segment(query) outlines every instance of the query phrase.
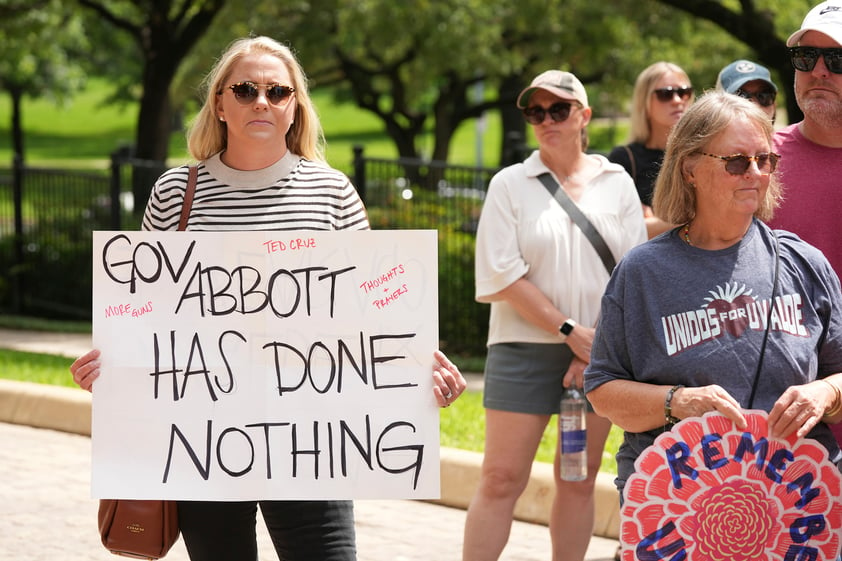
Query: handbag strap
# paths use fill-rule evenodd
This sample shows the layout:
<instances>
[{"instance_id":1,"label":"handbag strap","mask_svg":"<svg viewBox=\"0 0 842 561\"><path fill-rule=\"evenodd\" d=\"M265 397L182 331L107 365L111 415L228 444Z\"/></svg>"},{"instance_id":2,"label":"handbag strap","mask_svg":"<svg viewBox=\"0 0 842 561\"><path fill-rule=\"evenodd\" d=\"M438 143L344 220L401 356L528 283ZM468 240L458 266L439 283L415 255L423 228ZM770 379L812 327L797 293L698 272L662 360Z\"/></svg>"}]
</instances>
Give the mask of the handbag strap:
<instances>
[{"instance_id":1,"label":"handbag strap","mask_svg":"<svg viewBox=\"0 0 842 561\"><path fill-rule=\"evenodd\" d=\"M760 350L760 354L752 385L751 391L747 405L748 410L753 407L753 403L758 385L760 372L762 366L770 328L774 298L777 291L779 280L780 248L779 239L776 232L772 230L775 241L775 262L773 284L766 325Z\"/></svg>"},{"instance_id":2,"label":"handbag strap","mask_svg":"<svg viewBox=\"0 0 842 561\"><path fill-rule=\"evenodd\" d=\"M178 227L179 231L185 231L192 206L193 200L195 193L198 172L196 165L190 165L188 168L188 179Z\"/></svg>"},{"instance_id":3,"label":"handbag strap","mask_svg":"<svg viewBox=\"0 0 842 561\"><path fill-rule=\"evenodd\" d=\"M624 145L624 148L629 158L631 165L632 171L631 175L634 181L636 181L636 162L632 151L629 145Z\"/></svg>"},{"instance_id":4,"label":"handbag strap","mask_svg":"<svg viewBox=\"0 0 842 561\"><path fill-rule=\"evenodd\" d=\"M538 176L538 178L563 209L569 214L571 218L582 231L586 237L591 243L602 261L610 276L616 265L615 259L602 236L589 220L581 211L575 203L571 200L560 186L548 172L544 172Z\"/></svg>"}]
</instances>

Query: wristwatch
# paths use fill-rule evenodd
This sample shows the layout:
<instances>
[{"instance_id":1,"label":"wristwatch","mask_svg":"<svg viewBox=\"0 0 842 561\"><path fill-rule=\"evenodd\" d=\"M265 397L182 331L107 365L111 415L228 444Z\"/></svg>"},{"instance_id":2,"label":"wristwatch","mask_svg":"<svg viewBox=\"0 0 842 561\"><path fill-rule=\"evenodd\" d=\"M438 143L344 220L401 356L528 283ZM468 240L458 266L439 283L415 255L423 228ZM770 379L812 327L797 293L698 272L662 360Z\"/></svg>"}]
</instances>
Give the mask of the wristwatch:
<instances>
[{"instance_id":1,"label":"wristwatch","mask_svg":"<svg viewBox=\"0 0 842 561\"><path fill-rule=\"evenodd\" d=\"M562 342L566 341L567 337L570 335L577 324L573 319L568 319L559 327L559 331L561 338Z\"/></svg>"}]
</instances>

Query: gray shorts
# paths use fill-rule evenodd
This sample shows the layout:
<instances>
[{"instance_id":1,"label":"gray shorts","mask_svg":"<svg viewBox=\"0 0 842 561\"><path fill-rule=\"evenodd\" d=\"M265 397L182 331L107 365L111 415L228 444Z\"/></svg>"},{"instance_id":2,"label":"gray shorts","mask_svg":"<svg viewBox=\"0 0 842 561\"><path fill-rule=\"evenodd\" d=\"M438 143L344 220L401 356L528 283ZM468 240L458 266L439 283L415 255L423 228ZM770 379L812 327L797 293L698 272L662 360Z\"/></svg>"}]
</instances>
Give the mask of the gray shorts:
<instances>
[{"instance_id":1,"label":"gray shorts","mask_svg":"<svg viewBox=\"0 0 842 561\"><path fill-rule=\"evenodd\" d=\"M573 353L566 344L516 343L499 343L489 346L485 366L483 403L486 408L511 412L545 415L557 414L563 389L563 377L573 357ZM588 411L593 410L588 403Z\"/></svg>"}]
</instances>

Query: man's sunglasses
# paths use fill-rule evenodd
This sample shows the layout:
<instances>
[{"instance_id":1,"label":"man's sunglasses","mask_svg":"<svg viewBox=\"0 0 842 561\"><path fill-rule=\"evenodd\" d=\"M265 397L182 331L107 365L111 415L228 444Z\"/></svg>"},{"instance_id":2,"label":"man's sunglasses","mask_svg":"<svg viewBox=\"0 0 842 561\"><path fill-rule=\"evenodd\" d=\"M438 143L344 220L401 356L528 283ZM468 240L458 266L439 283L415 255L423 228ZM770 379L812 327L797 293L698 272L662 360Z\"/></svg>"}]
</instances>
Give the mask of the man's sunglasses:
<instances>
[{"instance_id":1,"label":"man's sunglasses","mask_svg":"<svg viewBox=\"0 0 842 561\"><path fill-rule=\"evenodd\" d=\"M273 105L279 105L286 102L296 90L294 88L276 83L268 84L259 84L249 81L243 81L229 86L233 93L235 98L240 104L245 105L251 104L257 99L260 87L265 88L265 98Z\"/></svg>"},{"instance_id":2,"label":"man's sunglasses","mask_svg":"<svg viewBox=\"0 0 842 561\"><path fill-rule=\"evenodd\" d=\"M776 99L776 92L770 91L749 92L739 89L735 93L739 96L749 100L755 100L760 106L767 107L773 105Z\"/></svg>"},{"instance_id":3,"label":"man's sunglasses","mask_svg":"<svg viewBox=\"0 0 842 561\"><path fill-rule=\"evenodd\" d=\"M704 155L725 161L725 169L729 174L737 176L745 174L749 168L752 161L756 162L758 170L764 174L768 174L773 173L781 156L775 153L763 153L753 156L749 156L742 154L736 154L724 156L701 152Z\"/></svg>"},{"instance_id":4,"label":"man's sunglasses","mask_svg":"<svg viewBox=\"0 0 842 561\"><path fill-rule=\"evenodd\" d=\"M548 113L554 122L562 122L569 118L573 104L570 102L556 102L546 109L540 106L531 106L523 109L523 114L526 121L533 125L538 125L544 122L546 116Z\"/></svg>"},{"instance_id":5,"label":"man's sunglasses","mask_svg":"<svg viewBox=\"0 0 842 561\"><path fill-rule=\"evenodd\" d=\"M830 48L802 47L795 47L789 48L791 63L796 70L804 72L809 72L813 70L819 57L822 56L826 67L831 73L842 74L842 48Z\"/></svg>"},{"instance_id":6,"label":"man's sunglasses","mask_svg":"<svg viewBox=\"0 0 842 561\"><path fill-rule=\"evenodd\" d=\"M693 87L682 87L678 88L672 87L654 89L653 92L659 101L664 103L672 101L676 95L682 100L688 100L694 91Z\"/></svg>"}]
</instances>

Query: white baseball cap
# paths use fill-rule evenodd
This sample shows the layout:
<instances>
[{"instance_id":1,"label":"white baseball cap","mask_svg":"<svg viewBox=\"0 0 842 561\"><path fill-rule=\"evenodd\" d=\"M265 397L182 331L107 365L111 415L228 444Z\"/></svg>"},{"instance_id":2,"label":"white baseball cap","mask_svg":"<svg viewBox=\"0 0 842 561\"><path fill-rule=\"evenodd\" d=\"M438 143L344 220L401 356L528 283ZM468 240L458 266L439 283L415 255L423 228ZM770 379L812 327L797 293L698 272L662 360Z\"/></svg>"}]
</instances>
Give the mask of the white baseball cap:
<instances>
[{"instance_id":1,"label":"white baseball cap","mask_svg":"<svg viewBox=\"0 0 842 561\"><path fill-rule=\"evenodd\" d=\"M838 44L842 46L842 0L826 0L810 10L804 19L801 28L790 36L786 43L788 47L796 46L806 32L811 31L816 31L825 34Z\"/></svg>"}]
</instances>

